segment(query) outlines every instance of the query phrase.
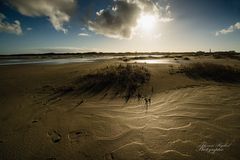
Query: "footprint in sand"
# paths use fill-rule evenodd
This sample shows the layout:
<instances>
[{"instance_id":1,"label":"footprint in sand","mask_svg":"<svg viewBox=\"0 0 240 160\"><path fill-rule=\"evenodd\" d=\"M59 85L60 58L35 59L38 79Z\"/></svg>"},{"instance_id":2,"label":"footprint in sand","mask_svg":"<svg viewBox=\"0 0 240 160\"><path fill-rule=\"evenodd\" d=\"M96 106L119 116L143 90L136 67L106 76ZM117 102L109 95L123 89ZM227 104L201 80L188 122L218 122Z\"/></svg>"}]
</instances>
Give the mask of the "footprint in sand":
<instances>
[{"instance_id":1,"label":"footprint in sand","mask_svg":"<svg viewBox=\"0 0 240 160\"><path fill-rule=\"evenodd\" d=\"M113 153L108 153L104 155L104 160L114 160Z\"/></svg>"},{"instance_id":2,"label":"footprint in sand","mask_svg":"<svg viewBox=\"0 0 240 160\"><path fill-rule=\"evenodd\" d=\"M40 117L36 117L32 119L32 123L34 123L32 124L40 122L42 118Z\"/></svg>"},{"instance_id":3,"label":"footprint in sand","mask_svg":"<svg viewBox=\"0 0 240 160\"><path fill-rule=\"evenodd\" d=\"M61 138L61 136L57 131L53 130L53 131L48 132L48 137L49 135L53 143L57 143L60 142Z\"/></svg>"},{"instance_id":4,"label":"footprint in sand","mask_svg":"<svg viewBox=\"0 0 240 160\"><path fill-rule=\"evenodd\" d=\"M32 120L32 123L37 123L39 121L37 120Z\"/></svg>"},{"instance_id":5,"label":"footprint in sand","mask_svg":"<svg viewBox=\"0 0 240 160\"><path fill-rule=\"evenodd\" d=\"M82 137L87 137L91 135L90 132L84 129L80 129L75 131L69 132L68 136L69 140L73 141L77 141Z\"/></svg>"}]
</instances>

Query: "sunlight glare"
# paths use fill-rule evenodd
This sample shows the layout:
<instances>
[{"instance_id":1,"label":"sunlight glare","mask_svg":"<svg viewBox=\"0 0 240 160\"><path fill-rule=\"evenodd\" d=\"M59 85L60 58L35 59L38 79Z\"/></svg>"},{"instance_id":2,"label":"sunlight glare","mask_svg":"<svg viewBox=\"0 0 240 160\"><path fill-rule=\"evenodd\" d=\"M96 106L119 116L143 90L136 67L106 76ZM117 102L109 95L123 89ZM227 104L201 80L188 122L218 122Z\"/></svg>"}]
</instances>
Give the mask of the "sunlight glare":
<instances>
[{"instance_id":1,"label":"sunlight glare","mask_svg":"<svg viewBox=\"0 0 240 160\"><path fill-rule=\"evenodd\" d=\"M153 15L148 15L145 14L141 15L141 16L138 21L138 24L139 28L146 32L149 32L153 30L156 24L157 18L157 17Z\"/></svg>"}]
</instances>

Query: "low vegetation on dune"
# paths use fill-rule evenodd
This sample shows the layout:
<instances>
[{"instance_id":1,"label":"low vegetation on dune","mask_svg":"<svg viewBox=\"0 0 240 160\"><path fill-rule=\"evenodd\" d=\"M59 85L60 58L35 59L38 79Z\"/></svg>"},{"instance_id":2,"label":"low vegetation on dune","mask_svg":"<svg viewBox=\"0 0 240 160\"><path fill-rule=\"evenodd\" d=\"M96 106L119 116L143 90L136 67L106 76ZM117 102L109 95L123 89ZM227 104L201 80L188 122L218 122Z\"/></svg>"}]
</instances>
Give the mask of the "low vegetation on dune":
<instances>
[{"instance_id":1,"label":"low vegetation on dune","mask_svg":"<svg viewBox=\"0 0 240 160\"><path fill-rule=\"evenodd\" d=\"M224 59L228 58L231 59L240 60L240 54L233 51L229 51L231 52L224 52L220 53L216 52L217 53L212 53L213 57L216 59Z\"/></svg>"},{"instance_id":2,"label":"low vegetation on dune","mask_svg":"<svg viewBox=\"0 0 240 160\"><path fill-rule=\"evenodd\" d=\"M184 57L183 60L188 60L186 61L192 60L188 57Z\"/></svg>"},{"instance_id":3,"label":"low vegetation on dune","mask_svg":"<svg viewBox=\"0 0 240 160\"><path fill-rule=\"evenodd\" d=\"M194 79L202 79L209 80L217 82L230 83L239 83L240 81L240 69L228 65L224 65L209 63L192 63L194 64L185 65L180 67L180 72L185 74L187 76Z\"/></svg>"},{"instance_id":4,"label":"low vegetation on dune","mask_svg":"<svg viewBox=\"0 0 240 160\"><path fill-rule=\"evenodd\" d=\"M121 65L115 65L106 67L102 69L97 70L95 73L91 73L81 77L77 80L77 83L80 84L79 89L81 91L87 93L85 92L96 94L101 93L101 92L110 90L116 95L120 95L124 97L127 102L131 97L132 97L136 95L140 88L146 83L150 80L150 74L148 70L144 67L136 65L123 65L119 64Z\"/></svg>"},{"instance_id":5,"label":"low vegetation on dune","mask_svg":"<svg viewBox=\"0 0 240 160\"><path fill-rule=\"evenodd\" d=\"M119 96L123 97L126 101L126 102L131 98L137 96L142 95L141 91L145 84L150 81L150 76L151 76L149 72L145 67L137 65L133 65L127 64L128 65L119 64L121 65L116 65L108 66L104 68L100 69L88 74L84 75L80 77L75 81L74 81L70 87L65 87L60 90L63 92L68 92L66 93L72 92L77 93L83 94L81 93L93 95L101 94L105 95L109 93L110 93L114 96Z\"/></svg>"}]
</instances>

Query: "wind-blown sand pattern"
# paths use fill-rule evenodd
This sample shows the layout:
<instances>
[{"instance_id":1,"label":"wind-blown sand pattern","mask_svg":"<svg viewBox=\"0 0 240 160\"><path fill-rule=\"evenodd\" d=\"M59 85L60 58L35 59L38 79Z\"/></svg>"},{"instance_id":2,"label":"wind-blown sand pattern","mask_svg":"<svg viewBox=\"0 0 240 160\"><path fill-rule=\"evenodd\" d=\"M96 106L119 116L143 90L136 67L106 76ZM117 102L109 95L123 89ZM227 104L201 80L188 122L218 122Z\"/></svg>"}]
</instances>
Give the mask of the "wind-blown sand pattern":
<instances>
[{"instance_id":1,"label":"wind-blown sand pattern","mask_svg":"<svg viewBox=\"0 0 240 160\"><path fill-rule=\"evenodd\" d=\"M155 87L151 102L147 110L143 100L131 99L127 104L120 98L112 99L108 97L102 99L102 95L91 97L84 95L74 95L70 94L55 96L51 94L57 86L66 85L77 76L106 65L104 62L94 64L72 64L51 66L43 65L28 65L5 67L0 68L2 74L0 96L1 111L0 116L0 155L1 159L70 159L93 160L149 160L153 159L160 160L204 159L235 160L240 159L239 151L240 147L240 86L236 84L227 84L205 81L192 80L182 74L168 74L171 67L167 64L145 64L152 74L150 85ZM225 144L229 145L221 151L211 152L200 147L204 144L214 145ZM175 68L179 65L174 63Z\"/></svg>"}]
</instances>

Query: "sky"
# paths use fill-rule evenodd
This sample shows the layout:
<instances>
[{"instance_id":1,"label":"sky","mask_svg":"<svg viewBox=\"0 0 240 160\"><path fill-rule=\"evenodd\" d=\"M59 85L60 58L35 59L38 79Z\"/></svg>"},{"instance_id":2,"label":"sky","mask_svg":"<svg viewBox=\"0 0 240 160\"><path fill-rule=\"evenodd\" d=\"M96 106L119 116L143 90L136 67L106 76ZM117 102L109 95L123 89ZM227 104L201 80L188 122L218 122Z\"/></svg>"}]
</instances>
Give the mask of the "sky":
<instances>
[{"instance_id":1,"label":"sky","mask_svg":"<svg viewBox=\"0 0 240 160\"><path fill-rule=\"evenodd\" d=\"M233 50L240 52L240 0L139 0L50 0L0 0L0 54L46 53L53 52L59 53L96 52L180 52L203 51L226 51Z\"/></svg>"}]
</instances>

